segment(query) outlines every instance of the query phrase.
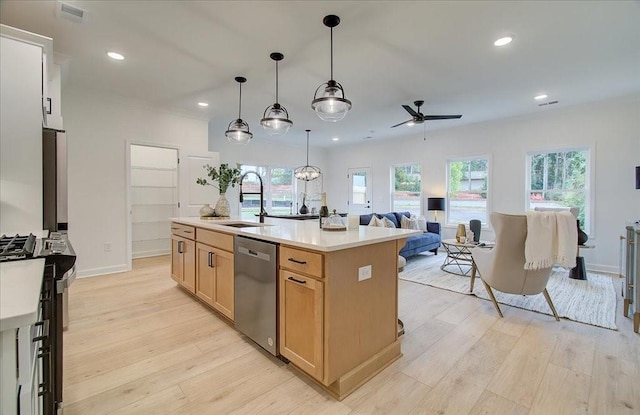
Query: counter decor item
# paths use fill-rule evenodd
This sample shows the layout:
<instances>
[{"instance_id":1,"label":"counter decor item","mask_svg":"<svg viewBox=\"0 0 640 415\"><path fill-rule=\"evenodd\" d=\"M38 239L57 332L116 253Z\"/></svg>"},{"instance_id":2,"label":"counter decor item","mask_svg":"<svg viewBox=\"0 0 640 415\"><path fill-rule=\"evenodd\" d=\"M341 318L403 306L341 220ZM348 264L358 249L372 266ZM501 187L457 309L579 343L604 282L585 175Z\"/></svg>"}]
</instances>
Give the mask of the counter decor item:
<instances>
[{"instance_id":1,"label":"counter decor item","mask_svg":"<svg viewBox=\"0 0 640 415\"><path fill-rule=\"evenodd\" d=\"M303 193L302 196L302 204L299 210L299 213L302 214L308 214L309 212L308 208L306 205L306 194Z\"/></svg>"},{"instance_id":2,"label":"counter decor item","mask_svg":"<svg viewBox=\"0 0 640 415\"><path fill-rule=\"evenodd\" d=\"M466 241L466 226L463 224L459 224L457 230L456 234L456 238L457 242L461 243L465 243Z\"/></svg>"},{"instance_id":3,"label":"counter decor item","mask_svg":"<svg viewBox=\"0 0 640 415\"><path fill-rule=\"evenodd\" d=\"M347 228L344 223L341 216L337 214L335 208L332 213L326 220L323 224L322 229L326 231L345 231Z\"/></svg>"},{"instance_id":4,"label":"counter decor item","mask_svg":"<svg viewBox=\"0 0 640 415\"><path fill-rule=\"evenodd\" d=\"M481 226L481 221L477 219L471 219L469 223L469 227L472 232L473 232L473 242L478 243L480 242Z\"/></svg>"},{"instance_id":5,"label":"counter decor item","mask_svg":"<svg viewBox=\"0 0 640 415\"><path fill-rule=\"evenodd\" d=\"M329 213L326 200L326 194L327 193L323 192L321 198L321 207L319 213L319 224L320 228L322 228L324 223L327 219L329 217Z\"/></svg>"},{"instance_id":6,"label":"counter decor item","mask_svg":"<svg viewBox=\"0 0 640 415\"><path fill-rule=\"evenodd\" d=\"M581 229L579 220L577 220L578 241L578 245L584 245L585 243L588 239L588 235Z\"/></svg>"},{"instance_id":7,"label":"counter decor item","mask_svg":"<svg viewBox=\"0 0 640 415\"><path fill-rule=\"evenodd\" d=\"M241 170L241 164L237 163L235 168L231 168L227 163L221 163L219 169L208 164L203 166L206 171L210 181L205 178L197 178L196 183L200 185L209 185L218 189L220 196L215 206L214 213L218 216L230 216L230 206L226 196L226 192L229 186L234 187L239 183L242 171ZM217 181L217 185L213 184Z\"/></svg>"},{"instance_id":8,"label":"counter decor item","mask_svg":"<svg viewBox=\"0 0 640 415\"><path fill-rule=\"evenodd\" d=\"M215 214L214 208L212 208L209 204L205 204L199 211L200 217L213 217Z\"/></svg>"}]
</instances>

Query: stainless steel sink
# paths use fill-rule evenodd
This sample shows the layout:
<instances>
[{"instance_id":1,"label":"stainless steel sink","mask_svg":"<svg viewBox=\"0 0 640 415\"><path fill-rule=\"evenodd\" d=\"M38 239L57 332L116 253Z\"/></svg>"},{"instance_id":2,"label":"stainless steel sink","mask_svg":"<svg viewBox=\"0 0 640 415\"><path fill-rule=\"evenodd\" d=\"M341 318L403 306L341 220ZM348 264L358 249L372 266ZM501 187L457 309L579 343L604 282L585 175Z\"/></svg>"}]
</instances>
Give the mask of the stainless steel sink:
<instances>
[{"instance_id":1,"label":"stainless steel sink","mask_svg":"<svg viewBox=\"0 0 640 415\"><path fill-rule=\"evenodd\" d=\"M255 223L220 223L219 225L232 227L239 228L255 227L259 227L270 226L268 225L261 224Z\"/></svg>"}]
</instances>

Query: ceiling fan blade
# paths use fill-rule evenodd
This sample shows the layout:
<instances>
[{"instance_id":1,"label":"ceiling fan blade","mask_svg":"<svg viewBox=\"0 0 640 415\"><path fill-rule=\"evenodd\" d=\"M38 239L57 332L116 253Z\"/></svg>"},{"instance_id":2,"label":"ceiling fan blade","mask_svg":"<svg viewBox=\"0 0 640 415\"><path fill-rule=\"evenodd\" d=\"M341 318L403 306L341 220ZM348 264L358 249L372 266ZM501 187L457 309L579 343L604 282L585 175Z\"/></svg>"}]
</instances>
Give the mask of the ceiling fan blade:
<instances>
[{"instance_id":1,"label":"ceiling fan blade","mask_svg":"<svg viewBox=\"0 0 640 415\"><path fill-rule=\"evenodd\" d=\"M407 121L391 126L391 128L394 128L408 123L413 121L415 120L407 120Z\"/></svg>"},{"instance_id":2,"label":"ceiling fan blade","mask_svg":"<svg viewBox=\"0 0 640 415\"><path fill-rule=\"evenodd\" d=\"M402 105L403 108L410 114L414 117L420 117L420 114L415 111L414 109L407 105Z\"/></svg>"},{"instance_id":3,"label":"ceiling fan blade","mask_svg":"<svg viewBox=\"0 0 640 415\"><path fill-rule=\"evenodd\" d=\"M425 120L434 120L453 119L458 119L462 117L462 115L424 115L423 118Z\"/></svg>"}]
</instances>

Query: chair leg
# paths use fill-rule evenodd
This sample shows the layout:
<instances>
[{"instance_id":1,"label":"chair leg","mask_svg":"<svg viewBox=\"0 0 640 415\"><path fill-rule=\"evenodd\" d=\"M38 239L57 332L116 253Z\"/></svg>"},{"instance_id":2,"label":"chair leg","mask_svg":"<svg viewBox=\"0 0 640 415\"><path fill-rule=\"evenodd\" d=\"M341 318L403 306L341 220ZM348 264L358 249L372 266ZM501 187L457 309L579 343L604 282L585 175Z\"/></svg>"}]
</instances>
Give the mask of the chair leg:
<instances>
[{"instance_id":1,"label":"chair leg","mask_svg":"<svg viewBox=\"0 0 640 415\"><path fill-rule=\"evenodd\" d=\"M546 288L543 291L544 296L550 307L557 322L558 320L559 322L559 317L553 304L548 292Z\"/></svg>"},{"instance_id":2,"label":"chair leg","mask_svg":"<svg viewBox=\"0 0 640 415\"><path fill-rule=\"evenodd\" d=\"M496 300L492 290L490 286L483 280L482 281L493 303L496 310L501 318L503 317L503 315Z\"/></svg>"}]
</instances>

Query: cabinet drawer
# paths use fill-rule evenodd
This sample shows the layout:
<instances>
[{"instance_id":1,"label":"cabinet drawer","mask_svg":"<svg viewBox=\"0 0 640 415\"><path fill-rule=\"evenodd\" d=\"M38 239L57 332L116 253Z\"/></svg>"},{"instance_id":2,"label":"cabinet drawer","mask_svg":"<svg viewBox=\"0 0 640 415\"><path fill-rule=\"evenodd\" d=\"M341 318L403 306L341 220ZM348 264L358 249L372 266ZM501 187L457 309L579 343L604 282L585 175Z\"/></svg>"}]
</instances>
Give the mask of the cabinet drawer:
<instances>
[{"instance_id":1,"label":"cabinet drawer","mask_svg":"<svg viewBox=\"0 0 640 415\"><path fill-rule=\"evenodd\" d=\"M233 235L223 233L209 230L205 229L197 228L196 241L221 249L231 252L233 252L234 248L234 244Z\"/></svg>"},{"instance_id":2,"label":"cabinet drawer","mask_svg":"<svg viewBox=\"0 0 640 415\"><path fill-rule=\"evenodd\" d=\"M323 277L323 258L322 254L297 249L285 246L280 246L279 262L281 267L313 276L321 278Z\"/></svg>"},{"instance_id":3,"label":"cabinet drawer","mask_svg":"<svg viewBox=\"0 0 640 415\"><path fill-rule=\"evenodd\" d=\"M179 224L177 223L172 223L171 226L172 234L190 239L195 239L195 228L191 226Z\"/></svg>"}]
</instances>

